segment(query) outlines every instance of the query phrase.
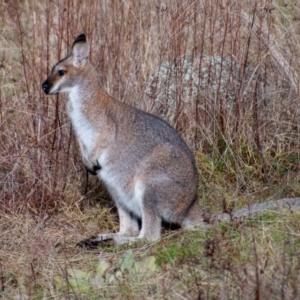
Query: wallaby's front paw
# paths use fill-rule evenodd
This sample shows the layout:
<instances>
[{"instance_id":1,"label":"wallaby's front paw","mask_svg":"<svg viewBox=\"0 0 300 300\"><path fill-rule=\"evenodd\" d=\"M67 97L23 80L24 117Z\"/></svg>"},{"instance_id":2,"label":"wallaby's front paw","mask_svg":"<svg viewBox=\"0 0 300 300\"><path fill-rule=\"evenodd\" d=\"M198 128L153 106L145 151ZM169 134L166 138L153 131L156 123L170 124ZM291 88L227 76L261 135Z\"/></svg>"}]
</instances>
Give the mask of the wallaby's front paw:
<instances>
[{"instance_id":1,"label":"wallaby's front paw","mask_svg":"<svg viewBox=\"0 0 300 300\"><path fill-rule=\"evenodd\" d=\"M97 175L98 173L101 169L100 165L95 165L91 168L90 168L86 166L85 166L87 171L91 174L93 175Z\"/></svg>"},{"instance_id":2,"label":"wallaby's front paw","mask_svg":"<svg viewBox=\"0 0 300 300\"><path fill-rule=\"evenodd\" d=\"M97 164L92 166L91 168L89 165L85 165L85 167L89 173L93 175L97 175L100 170L101 170L101 166L100 166L98 161L97 160Z\"/></svg>"}]
</instances>

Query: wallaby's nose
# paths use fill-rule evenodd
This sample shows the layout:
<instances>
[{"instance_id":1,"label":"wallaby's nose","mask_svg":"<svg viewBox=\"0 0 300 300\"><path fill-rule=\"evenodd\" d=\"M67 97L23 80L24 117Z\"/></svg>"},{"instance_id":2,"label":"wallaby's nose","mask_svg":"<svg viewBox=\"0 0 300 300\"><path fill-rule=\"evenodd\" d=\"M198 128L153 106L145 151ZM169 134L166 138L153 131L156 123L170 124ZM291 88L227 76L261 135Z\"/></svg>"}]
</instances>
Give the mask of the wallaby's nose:
<instances>
[{"instance_id":1,"label":"wallaby's nose","mask_svg":"<svg viewBox=\"0 0 300 300\"><path fill-rule=\"evenodd\" d=\"M43 91L47 94L49 94L50 87L47 80L42 84L42 87Z\"/></svg>"}]
</instances>

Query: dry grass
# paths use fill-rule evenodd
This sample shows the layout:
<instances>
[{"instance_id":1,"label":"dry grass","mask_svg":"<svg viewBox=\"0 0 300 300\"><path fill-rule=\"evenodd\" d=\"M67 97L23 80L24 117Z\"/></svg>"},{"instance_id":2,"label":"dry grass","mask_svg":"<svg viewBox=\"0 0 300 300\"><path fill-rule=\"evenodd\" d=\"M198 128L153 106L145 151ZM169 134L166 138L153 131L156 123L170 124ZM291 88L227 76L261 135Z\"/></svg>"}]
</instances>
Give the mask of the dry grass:
<instances>
[{"instance_id":1,"label":"dry grass","mask_svg":"<svg viewBox=\"0 0 300 300\"><path fill-rule=\"evenodd\" d=\"M0 262L2 297L6 299L172 299L243 299L264 299L268 297L275 299L298 299L300 293L298 280L299 262L299 214L288 214L268 213L251 221L235 222L207 230L182 231L169 233L158 243L107 248L101 248L96 251L85 251L74 247L75 243L84 237L85 230L96 231L98 226L96 218L87 220L86 216L96 215L96 209L87 211L85 216L75 211L66 211L42 220L30 215L3 215L7 223L1 222L1 264ZM154 270L147 270L148 274L138 273L130 267L122 268L122 263L128 252L132 248L135 261L139 262L148 257L155 257L157 266ZM104 283L109 275L103 275L103 283L97 283L96 266L104 260L110 265L108 273L116 275L118 280ZM78 282L78 286L66 285L73 279L69 270L78 270L91 275L86 283Z\"/></svg>"},{"instance_id":2,"label":"dry grass","mask_svg":"<svg viewBox=\"0 0 300 300\"><path fill-rule=\"evenodd\" d=\"M98 252L88 253L74 248L76 242L99 231L116 231L117 219L107 195L96 180L86 174L81 165L65 108L66 97L45 97L40 87L55 62L65 56L74 38L83 31L87 34L92 50L91 59L98 71L101 84L104 90L115 97L145 110L160 114L174 125L194 151L201 176L199 194L201 203L212 211L222 211L226 206L241 207L258 201L299 196L299 102L300 12L296 1L188 1L114 1L91 1L69 0L39 2L35 0L0 2L0 246L0 296L9 299L81 299L81 291L58 289L54 282L55 276L60 275L68 281L67 268L73 265L80 269L91 271L98 260ZM144 299L262 299L279 295L277 299L296 299L299 295L299 282L296 275L299 267L298 237L299 225L296 214L286 213L282 216L275 216L270 222L268 214L254 222L220 226L210 232L198 231L181 236L174 232L155 245L143 245L134 249L137 258L154 254L161 267L153 277L142 284L132 283L126 276L115 285L107 287L103 299L120 298L135 299L140 292ZM100 252L113 266L123 254L124 249L106 249ZM89 299L100 299L99 293L91 289ZM280 282L279 290L270 284L276 280ZM207 249L213 249L213 254L203 251ZM189 248L189 255L181 250ZM185 64L185 57L189 57L189 63Z\"/></svg>"}]
</instances>

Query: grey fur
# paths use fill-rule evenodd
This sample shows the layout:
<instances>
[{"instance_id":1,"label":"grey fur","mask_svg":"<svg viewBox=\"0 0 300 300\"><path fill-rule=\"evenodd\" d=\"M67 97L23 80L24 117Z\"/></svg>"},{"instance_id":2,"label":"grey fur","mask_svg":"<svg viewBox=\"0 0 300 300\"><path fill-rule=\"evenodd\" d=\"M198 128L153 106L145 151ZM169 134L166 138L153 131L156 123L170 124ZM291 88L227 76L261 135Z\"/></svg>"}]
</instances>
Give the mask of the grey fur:
<instances>
[{"instance_id":1,"label":"grey fur","mask_svg":"<svg viewBox=\"0 0 300 300\"><path fill-rule=\"evenodd\" d=\"M105 94L100 88L95 70L89 62L87 57L89 48L84 35L80 35L74 42L71 54L57 64L43 85L43 89L47 95L66 91L69 95L68 105L70 117L82 152L83 162L91 173L96 173L106 186L118 209L120 218L120 232L115 234L101 234L93 240L113 239L118 243L135 240L138 229L138 220L141 219L142 223L139 238L150 240L158 240L161 235L161 222L164 221L177 224L183 227L193 226L202 223L202 212L197 199L198 179L197 170L192 152L180 136L168 123L157 117L116 100ZM62 70L66 73L59 75Z\"/></svg>"}]
</instances>

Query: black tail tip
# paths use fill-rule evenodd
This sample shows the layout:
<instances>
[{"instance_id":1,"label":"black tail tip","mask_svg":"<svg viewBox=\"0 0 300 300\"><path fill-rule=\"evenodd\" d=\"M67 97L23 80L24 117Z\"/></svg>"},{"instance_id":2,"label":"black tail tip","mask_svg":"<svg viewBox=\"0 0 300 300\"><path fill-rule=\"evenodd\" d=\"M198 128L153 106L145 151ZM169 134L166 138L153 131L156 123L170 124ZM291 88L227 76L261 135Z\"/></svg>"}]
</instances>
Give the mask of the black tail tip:
<instances>
[{"instance_id":1,"label":"black tail tip","mask_svg":"<svg viewBox=\"0 0 300 300\"><path fill-rule=\"evenodd\" d=\"M81 42L86 42L87 41L86 36L86 35L82 33L83 34L81 34L75 39L74 43Z\"/></svg>"}]
</instances>

